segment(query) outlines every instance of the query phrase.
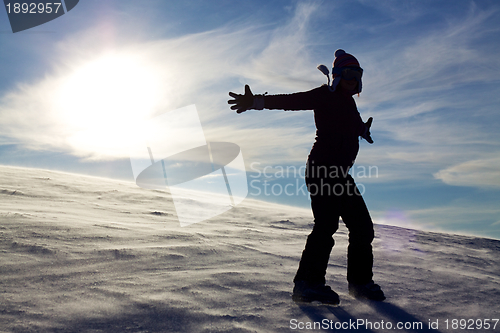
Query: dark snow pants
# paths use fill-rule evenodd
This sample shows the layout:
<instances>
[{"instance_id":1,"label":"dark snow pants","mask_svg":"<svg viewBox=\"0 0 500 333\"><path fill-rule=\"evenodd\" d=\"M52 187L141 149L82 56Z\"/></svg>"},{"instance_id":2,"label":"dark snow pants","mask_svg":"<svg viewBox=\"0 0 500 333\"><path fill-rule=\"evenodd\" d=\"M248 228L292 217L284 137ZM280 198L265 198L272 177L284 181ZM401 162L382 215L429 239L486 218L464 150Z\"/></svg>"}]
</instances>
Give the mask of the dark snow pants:
<instances>
[{"instance_id":1,"label":"dark snow pants","mask_svg":"<svg viewBox=\"0 0 500 333\"><path fill-rule=\"evenodd\" d=\"M371 244L374 238L373 224L365 203L352 177L348 173L347 176L333 177L306 177L306 183L310 192L312 209L314 217L314 227L307 240L294 281L305 281L324 284L326 272L331 251L334 245L333 234L337 231L339 223L339 217L341 217L349 231L347 261L347 282L358 284L366 284L372 280L373 254Z\"/></svg>"}]
</instances>

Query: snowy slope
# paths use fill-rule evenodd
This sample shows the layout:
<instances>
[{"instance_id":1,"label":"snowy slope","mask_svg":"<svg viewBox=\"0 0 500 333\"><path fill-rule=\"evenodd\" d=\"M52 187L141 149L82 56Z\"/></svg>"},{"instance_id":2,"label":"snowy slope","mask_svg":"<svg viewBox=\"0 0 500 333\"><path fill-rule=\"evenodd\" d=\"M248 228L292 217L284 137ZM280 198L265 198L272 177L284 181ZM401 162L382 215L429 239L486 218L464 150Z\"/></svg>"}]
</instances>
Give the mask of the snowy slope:
<instances>
[{"instance_id":1,"label":"snowy slope","mask_svg":"<svg viewBox=\"0 0 500 333\"><path fill-rule=\"evenodd\" d=\"M500 322L493 330L494 320L500 318L500 241L481 238L427 232L377 225L375 243L375 281L382 285L388 299L382 303L361 302L348 296L345 276L346 228L339 229L330 262L327 281L341 296L342 306L335 308L320 306L299 306L291 302L292 281L312 220L310 211L249 200L216 218L182 228L177 221L174 207L168 193L138 188L134 183L41 170L0 166L0 332L267 332L334 331L343 326L357 332L375 332L396 331L398 322L416 328L399 331L466 332L500 332ZM428 330L429 321L435 324L439 320L437 329ZM464 322L469 329L460 329ZM367 324L354 327L352 323Z\"/></svg>"}]
</instances>

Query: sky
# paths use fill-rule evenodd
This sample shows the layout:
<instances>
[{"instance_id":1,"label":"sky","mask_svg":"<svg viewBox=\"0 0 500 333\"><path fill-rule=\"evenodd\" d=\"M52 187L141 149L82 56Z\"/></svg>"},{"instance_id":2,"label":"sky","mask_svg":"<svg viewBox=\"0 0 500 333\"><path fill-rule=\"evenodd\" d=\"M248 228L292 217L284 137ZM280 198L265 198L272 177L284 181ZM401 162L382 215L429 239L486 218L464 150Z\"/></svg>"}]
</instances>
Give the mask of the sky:
<instances>
[{"instance_id":1,"label":"sky","mask_svg":"<svg viewBox=\"0 0 500 333\"><path fill-rule=\"evenodd\" d=\"M12 33L6 10L0 11L0 164L40 168L134 181L128 148L143 134L137 124L167 112L195 104L207 142L233 142L240 147L248 177L249 198L309 208L310 202L304 187L303 168L315 137L313 111L250 111L237 115L227 104L229 91L243 93L244 84L249 84L254 93L278 94L309 90L326 83L326 77L315 68L319 63L331 67L335 50L342 49L356 57L364 70L362 93L354 98L363 119L374 118L371 130L374 145L361 141L357 160L351 172L360 187L375 222L419 229L471 234L500 239L500 140L498 136L500 120L500 4L496 1L268 1L238 1L83 0L68 13L50 22L21 32ZM169 133L168 142L187 140L182 135Z\"/></svg>"}]
</instances>

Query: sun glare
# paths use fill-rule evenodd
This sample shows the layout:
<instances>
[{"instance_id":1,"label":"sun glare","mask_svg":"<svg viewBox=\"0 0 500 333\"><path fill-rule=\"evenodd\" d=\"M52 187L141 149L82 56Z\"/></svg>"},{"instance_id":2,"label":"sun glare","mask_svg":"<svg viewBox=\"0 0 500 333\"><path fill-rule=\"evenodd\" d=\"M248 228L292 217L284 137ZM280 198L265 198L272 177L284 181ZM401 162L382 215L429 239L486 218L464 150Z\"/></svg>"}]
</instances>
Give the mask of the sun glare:
<instances>
[{"instance_id":1,"label":"sun glare","mask_svg":"<svg viewBox=\"0 0 500 333\"><path fill-rule=\"evenodd\" d=\"M118 55L113 54L101 57L78 68L65 79L57 95L56 102L60 120L72 134L69 140L71 145L77 145L91 151L99 151L105 154L115 155L132 140L130 132L136 123L148 118L153 114L161 99L161 80L152 68L143 60L138 57Z\"/></svg>"}]
</instances>

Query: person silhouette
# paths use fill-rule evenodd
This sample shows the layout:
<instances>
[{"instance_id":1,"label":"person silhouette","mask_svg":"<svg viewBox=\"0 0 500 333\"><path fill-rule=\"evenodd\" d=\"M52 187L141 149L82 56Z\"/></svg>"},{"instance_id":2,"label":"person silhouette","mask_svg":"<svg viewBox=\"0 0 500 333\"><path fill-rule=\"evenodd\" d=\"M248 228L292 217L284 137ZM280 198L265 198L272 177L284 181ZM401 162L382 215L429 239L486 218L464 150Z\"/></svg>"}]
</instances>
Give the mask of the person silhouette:
<instances>
[{"instance_id":1,"label":"person silhouette","mask_svg":"<svg viewBox=\"0 0 500 333\"><path fill-rule=\"evenodd\" d=\"M326 272L330 255L335 242L332 236L338 230L340 216L348 229L347 271L348 291L352 297L383 301L385 296L379 285L373 282L373 255L372 242L374 238L374 228L368 209L363 198L352 177L348 172L353 165L359 150L359 136L372 144L370 129L373 120L371 116L366 123L362 120L352 96L361 92L363 70L355 57L340 49L335 52L332 73L332 82L309 91L278 95L254 95L249 86L245 84L245 91L243 95L230 92L232 99L227 101L238 114L250 110L313 110L316 128L316 138L307 160L305 180L311 200L311 206L314 218L314 226L306 241L295 277L292 298L295 302L310 302L317 301L328 304L340 304L339 296L326 283ZM328 77L328 70L323 64L317 67Z\"/></svg>"}]
</instances>

